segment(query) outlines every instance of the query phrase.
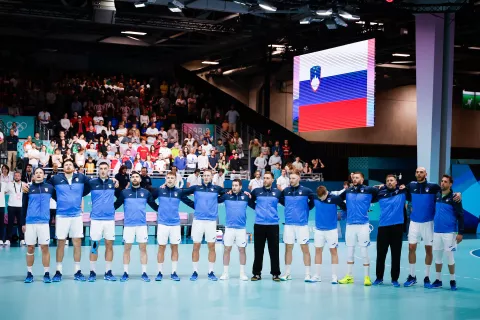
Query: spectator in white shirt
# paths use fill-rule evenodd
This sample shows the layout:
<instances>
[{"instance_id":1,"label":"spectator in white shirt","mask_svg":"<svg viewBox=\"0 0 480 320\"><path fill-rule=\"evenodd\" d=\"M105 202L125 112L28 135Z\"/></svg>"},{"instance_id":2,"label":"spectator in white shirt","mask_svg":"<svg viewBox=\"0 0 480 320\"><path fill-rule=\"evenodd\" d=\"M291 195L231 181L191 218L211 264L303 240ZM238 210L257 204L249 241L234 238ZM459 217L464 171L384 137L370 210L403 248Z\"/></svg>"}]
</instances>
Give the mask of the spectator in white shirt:
<instances>
[{"instance_id":1,"label":"spectator in white shirt","mask_svg":"<svg viewBox=\"0 0 480 320\"><path fill-rule=\"evenodd\" d=\"M202 185L202 180L200 175L200 171L199 169L195 169L194 173L190 174L187 179L187 188L197 185Z\"/></svg>"},{"instance_id":2,"label":"spectator in white shirt","mask_svg":"<svg viewBox=\"0 0 480 320\"><path fill-rule=\"evenodd\" d=\"M32 166L33 171L36 167L38 167L40 157L40 153L35 143L32 143L32 147L28 152L29 164L32 165Z\"/></svg>"},{"instance_id":3,"label":"spectator in white shirt","mask_svg":"<svg viewBox=\"0 0 480 320\"><path fill-rule=\"evenodd\" d=\"M165 160L170 159L172 155L171 150L171 149L167 147L167 142L163 142L162 147L160 147L159 152L161 155L162 153L165 159Z\"/></svg>"},{"instance_id":4,"label":"spectator in white shirt","mask_svg":"<svg viewBox=\"0 0 480 320\"><path fill-rule=\"evenodd\" d=\"M195 151L192 147L190 150L190 152L187 156L187 169L191 171L195 170L197 167L198 159L196 155L195 156Z\"/></svg>"},{"instance_id":5,"label":"spectator in white shirt","mask_svg":"<svg viewBox=\"0 0 480 320\"><path fill-rule=\"evenodd\" d=\"M71 126L71 123L69 119L68 118L68 113L65 113L64 116L64 118L60 120L60 124L62 128L66 131L70 130Z\"/></svg>"},{"instance_id":6,"label":"spectator in white shirt","mask_svg":"<svg viewBox=\"0 0 480 320\"><path fill-rule=\"evenodd\" d=\"M282 163L281 157L279 156L278 151L274 151L274 153L270 158L268 162L268 165L272 167L276 165L277 163L281 165Z\"/></svg>"},{"instance_id":7,"label":"spectator in white shirt","mask_svg":"<svg viewBox=\"0 0 480 320\"><path fill-rule=\"evenodd\" d=\"M162 154L159 154L159 158L155 163L155 170L161 173L165 172L166 170L166 162Z\"/></svg>"},{"instance_id":8,"label":"spectator in white shirt","mask_svg":"<svg viewBox=\"0 0 480 320\"><path fill-rule=\"evenodd\" d=\"M41 123L45 125L49 125L51 120L51 116L49 112L47 111L45 107L39 112L38 117L38 119Z\"/></svg>"},{"instance_id":9,"label":"spectator in white shirt","mask_svg":"<svg viewBox=\"0 0 480 320\"><path fill-rule=\"evenodd\" d=\"M215 174L212 181L213 184L221 187L224 188L225 177L224 170L222 168L217 171L219 172Z\"/></svg>"},{"instance_id":10,"label":"spectator in white shirt","mask_svg":"<svg viewBox=\"0 0 480 320\"><path fill-rule=\"evenodd\" d=\"M95 125L96 125L100 123L100 121L104 122L104 119L102 115L101 111L97 111L97 115L93 117L94 126Z\"/></svg>"},{"instance_id":11,"label":"spectator in white shirt","mask_svg":"<svg viewBox=\"0 0 480 320\"><path fill-rule=\"evenodd\" d=\"M261 172L261 173L262 178L265 172L265 169L267 165L267 159L266 161L267 155L265 154L261 154L255 159L254 164L255 166L256 164L257 170Z\"/></svg>"},{"instance_id":12,"label":"spectator in white shirt","mask_svg":"<svg viewBox=\"0 0 480 320\"><path fill-rule=\"evenodd\" d=\"M206 152L203 148L202 150L202 154L199 156L198 157L198 169L203 170L201 171L208 169L208 163L209 165L208 156L206 156Z\"/></svg>"},{"instance_id":13,"label":"spectator in white shirt","mask_svg":"<svg viewBox=\"0 0 480 320\"><path fill-rule=\"evenodd\" d=\"M100 120L98 124L98 125L95 126L96 132L97 134L101 134L103 130L104 131L107 132L107 128L102 124L104 124L103 120Z\"/></svg>"},{"instance_id":14,"label":"spectator in white shirt","mask_svg":"<svg viewBox=\"0 0 480 320\"><path fill-rule=\"evenodd\" d=\"M292 164L293 168L297 170L302 171L303 169L303 164L300 160L300 157L297 156L295 159L295 160Z\"/></svg>"},{"instance_id":15,"label":"spectator in white shirt","mask_svg":"<svg viewBox=\"0 0 480 320\"><path fill-rule=\"evenodd\" d=\"M184 184L184 181L182 176L177 169L177 167L173 166L171 168L171 172L175 174L176 176L175 186L178 188L183 188Z\"/></svg>"},{"instance_id":16,"label":"spectator in white shirt","mask_svg":"<svg viewBox=\"0 0 480 320\"><path fill-rule=\"evenodd\" d=\"M145 109L143 113L140 117L140 123L143 124L144 124L144 123L148 125L149 121L149 118L148 113L147 115ZM158 129L157 130L158 132Z\"/></svg>"},{"instance_id":17,"label":"spectator in white shirt","mask_svg":"<svg viewBox=\"0 0 480 320\"><path fill-rule=\"evenodd\" d=\"M255 178L251 180L250 180L248 188L251 191L256 190L254 189L263 187L263 180L261 177L261 172L257 170L256 172L255 170Z\"/></svg>"},{"instance_id":18,"label":"spectator in white shirt","mask_svg":"<svg viewBox=\"0 0 480 320\"><path fill-rule=\"evenodd\" d=\"M213 147L210 143L209 144L207 140L203 140L203 143L201 147L202 147L202 152L203 150L208 154L210 154L212 149L213 149Z\"/></svg>"},{"instance_id":19,"label":"spectator in white shirt","mask_svg":"<svg viewBox=\"0 0 480 320\"><path fill-rule=\"evenodd\" d=\"M276 185L277 183L277 190L278 188L281 192L284 189L289 186L289 180L286 175L286 171L287 170L283 169L282 170L281 176L277 179Z\"/></svg>"},{"instance_id":20,"label":"spectator in white shirt","mask_svg":"<svg viewBox=\"0 0 480 320\"><path fill-rule=\"evenodd\" d=\"M146 129L147 142L149 144L153 144L157 138L158 134L159 134L158 130L155 125L155 123L152 123L150 127Z\"/></svg>"},{"instance_id":21,"label":"spectator in white shirt","mask_svg":"<svg viewBox=\"0 0 480 320\"><path fill-rule=\"evenodd\" d=\"M178 142L178 131L175 127L175 124L171 124L171 128L168 131L168 140L173 139L174 139L173 143Z\"/></svg>"},{"instance_id":22,"label":"spectator in white shirt","mask_svg":"<svg viewBox=\"0 0 480 320\"><path fill-rule=\"evenodd\" d=\"M161 136L164 140L167 140L168 136L167 132L164 130L164 126L163 128L162 126L159 132L159 136L160 134Z\"/></svg>"}]
</instances>

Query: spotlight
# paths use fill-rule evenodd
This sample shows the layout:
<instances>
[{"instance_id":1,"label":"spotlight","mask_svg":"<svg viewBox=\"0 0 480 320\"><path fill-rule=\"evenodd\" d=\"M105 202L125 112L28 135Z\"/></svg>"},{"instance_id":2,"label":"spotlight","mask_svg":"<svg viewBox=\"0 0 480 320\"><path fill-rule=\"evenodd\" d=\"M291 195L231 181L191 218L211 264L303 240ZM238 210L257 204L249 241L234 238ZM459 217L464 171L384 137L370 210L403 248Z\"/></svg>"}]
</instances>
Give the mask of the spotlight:
<instances>
[{"instance_id":1,"label":"spotlight","mask_svg":"<svg viewBox=\"0 0 480 320\"><path fill-rule=\"evenodd\" d=\"M332 9L327 9L329 10L317 10L316 13L317 15L322 16L328 16L332 15L333 12Z\"/></svg>"},{"instance_id":2,"label":"spotlight","mask_svg":"<svg viewBox=\"0 0 480 320\"><path fill-rule=\"evenodd\" d=\"M217 65L220 63L217 61L211 61L205 60L207 61L202 61L202 64L213 65Z\"/></svg>"},{"instance_id":3,"label":"spotlight","mask_svg":"<svg viewBox=\"0 0 480 320\"><path fill-rule=\"evenodd\" d=\"M353 15L345 11L339 10L339 15L343 18L349 20L360 20L360 18L359 16Z\"/></svg>"},{"instance_id":4,"label":"spotlight","mask_svg":"<svg viewBox=\"0 0 480 320\"><path fill-rule=\"evenodd\" d=\"M172 3L170 3L172 2L168 3L168 8L171 12L178 13L182 12L182 9L176 6Z\"/></svg>"},{"instance_id":5,"label":"spotlight","mask_svg":"<svg viewBox=\"0 0 480 320\"><path fill-rule=\"evenodd\" d=\"M185 7L185 3L184 5L183 1L179 0L173 0L172 3L175 6L181 9L184 9Z\"/></svg>"},{"instance_id":6,"label":"spotlight","mask_svg":"<svg viewBox=\"0 0 480 320\"><path fill-rule=\"evenodd\" d=\"M145 32L129 31L123 31L120 33L125 34L135 35L139 35L143 36L147 34Z\"/></svg>"},{"instance_id":7,"label":"spotlight","mask_svg":"<svg viewBox=\"0 0 480 320\"><path fill-rule=\"evenodd\" d=\"M273 12L277 11L277 8L271 4L265 1L261 0L259 0L258 3L261 8L267 11L271 11Z\"/></svg>"},{"instance_id":8,"label":"spotlight","mask_svg":"<svg viewBox=\"0 0 480 320\"><path fill-rule=\"evenodd\" d=\"M144 2L137 2L134 4L135 8L142 8L146 6L146 3Z\"/></svg>"},{"instance_id":9,"label":"spotlight","mask_svg":"<svg viewBox=\"0 0 480 320\"><path fill-rule=\"evenodd\" d=\"M307 17L302 19L298 22L301 24L310 24L312 20L312 18L311 17Z\"/></svg>"}]
</instances>

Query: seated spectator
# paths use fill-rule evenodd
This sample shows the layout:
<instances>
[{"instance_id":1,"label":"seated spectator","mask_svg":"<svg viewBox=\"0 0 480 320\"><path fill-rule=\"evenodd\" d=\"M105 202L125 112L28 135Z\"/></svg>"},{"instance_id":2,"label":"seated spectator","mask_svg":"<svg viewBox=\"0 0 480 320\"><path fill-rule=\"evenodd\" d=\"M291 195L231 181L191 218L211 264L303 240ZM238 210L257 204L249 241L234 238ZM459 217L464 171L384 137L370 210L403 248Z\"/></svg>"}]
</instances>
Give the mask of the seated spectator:
<instances>
[{"instance_id":1,"label":"seated spectator","mask_svg":"<svg viewBox=\"0 0 480 320\"><path fill-rule=\"evenodd\" d=\"M64 116L64 118L60 120L60 125L64 131L68 132L71 128L71 123L68 117L68 113L65 113Z\"/></svg>"},{"instance_id":2,"label":"seated spectator","mask_svg":"<svg viewBox=\"0 0 480 320\"><path fill-rule=\"evenodd\" d=\"M160 173L164 173L167 169L167 164L162 154L160 154L158 159L155 163L154 166L154 170Z\"/></svg>"},{"instance_id":3,"label":"seated spectator","mask_svg":"<svg viewBox=\"0 0 480 320\"><path fill-rule=\"evenodd\" d=\"M220 188L224 188L225 177L225 173L224 169L219 169L217 173L214 176L212 182L213 184L222 187Z\"/></svg>"},{"instance_id":4,"label":"seated spectator","mask_svg":"<svg viewBox=\"0 0 480 320\"><path fill-rule=\"evenodd\" d=\"M175 124L171 124L171 128L169 129L167 133L167 138L170 139L168 140L173 139L173 142L178 142L178 131L175 127Z\"/></svg>"},{"instance_id":5,"label":"seated spectator","mask_svg":"<svg viewBox=\"0 0 480 320\"><path fill-rule=\"evenodd\" d=\"M287 187L289 186L289 180L287 176L287 172L284 168L283 170L282 168L281 175L276 181L277 187L280 191L282 191Z\"/></svg>"},{"instance_id":6,"label":"seated spectator","mask_svg":"<svg viewBox=\"0 0 480 320\"><path fill-rule=\"evenodd\" d=\"M202 185L202 180L200 175L200 171L199 169L195 169L195 171L187 177L187 183L186 187L188 188L192 186L198 185Z\"/></svg>"},{"instance_id":7,"label":"seated spectator","mask_svg":"<svg viewBox=\"0 0 480 320\"><path fill-rule=\"evenodd\" d=\"M47 110L45 106L41 109L43 110L39 112L38 116L38 120L44 125L48 127L52 126L51 125L51 116L49 112Z\"/></svg>"},{"instance_id":8,"label":"seated spectator","mask_svg":"<svg viewBox=\"0 0 480 320\"><path fill-rule=\"evenodd\" d=\"M218 167L218 160L215 153L215 150L211 150L211 152L209 156L208 157L208 166L210 170L216 171Z\"/></svg>"},{"instance_id":9,"label":"seated spectator","mask_svg":"<svg viewBox=\"0 0 480 320\"><path fill-rule=\"evenodd\" d=\"M293 169L295 169L301 171L303 170L303 164L300 159L301 158L297 156L295 159L296 160L292 163Z\"/></svg>"},{"instance_id":10,"label":"seated spectator","mask_svg":"<svg viewBox=\"0 0 480 320\"><path fill-rule=\"evenodd\" d=\"M209 161L207 156L206 155L206 151L202 149L202 153L199 157L198 155L198 169L200 169L202 171L207 170L209 166Z\"/></svg>"},{"instance_id":11,"label":"seated spectator","mask_svg":"<svg viewBox=\"0 0 480 320\"><path fill-rule=\"evenodd\" d=\"M142 139L141 144L137 149L137 154L140 154L140 159L143 161L145 161L149 152L149 150L146 144L146 140L144 139Z\"/></svg>"},{"instance_id":12,"label":"seated spectator","mask_svg":"<svg viewBox=\"0 0 480 320\"><path fill-rule=\"evenodd\" d=\"M152 122L150 126L146 131L146 133L148 144L153 144L159 135L159 132L155 125L156 124Z\"/></svg>"},{"instance_id":13,"label":"seated spectator","mask_svg":"<svg viewBox=\"0 0 480 320\"><path fill-rule=\"evenodd\" d=\"M302 173L305 174L310 174L312 173L312 169L309 165L307 161L306 163L305 161Z\"/></svg>"},{"instance_id":14,"label":"seated spectator","mask_svg":"<svg viewBox=\"0 0 480 320\"><path fill-rule=\"evenodd\" d=\"M263 186L263 180L261 177L261 172L257 170L257 171L254 172L254 179L250 180L248 187L249 190L252 191L256 189L257 188L262 188Z\"/></svg>"},{"instance_id":15,"label":"seated spectator","mask_svg":"<svg viewBox=\"0 0 480 320\"><path fill-rule=\"evenodd\" d=\"M89 156L85 165L86 171L86 173L90 175L95 173L96 170L94 169L96 168L94 160L91 156Z\"/></svg>"},{"instance_id":16,"label":"seated spectator","mask_svg":"<svg viewBox=\"0 0 480 320\"><path fill-rule=\"evenodd\" d=\"M153 146L150 146L149 154L152 162L154 162L158 159L159 153L157 149L152 145Z\"/></svg>"},{"instance_id":17,"label":"seated spectator","mask_svg":"<svg viewBox=\"0 0 480 320\"><path fill-rule=\"evenodd\" d=\"M312 172L315 173L321 173L323 168L326 168L320 159L312 159L311 164L312 162Z\"/></svg>"},{"instance_id":18,"label":"seated spectator","mask_svg":"<svg viewBox=\"0 0 480 320\"><path fill-rule=\"evenodd\" d=\"M189 133L187 134L187 138L184 139L184 140L188 146L192 146L195 140L192 135L193 134Z\"/></svg>"},{"instance_id":19,"label":"seated spectator","mask_svg":"<svg viewBox=\"0 0 480 320\"><path fill-rule=\"evenodd\" d=\"M225 153L226 150L224 144L223 146L223 141L222 139L218 139L217 141L217 145L215 147L216 150L215 150L217 154L221 153Z\"/></svg>"},{"instance_id":20,"label":"seated spectator","mask_svg":"<svg viewBox=\"0 0 480 320\"><path fill-rule=\"evenodd\" d=\"M63 165L63 157L61 153L61 150L57 148L56 150L55 148L55 153L56 154L52 155L52 163L53 165L57 165L58 167L62 167Z\"/></svg>"},{"instance_id":21,"label":"seated spectator","mask_svg":"<svg viewBox=\"0 0 480 320\"><path fill-rule=\"evenodd\" d=\"M207 141L209 140L203 140L202 149L202 151L204 151L208 154L210 154L213 148L213 146Z\"/></svg>"}]
</instances>

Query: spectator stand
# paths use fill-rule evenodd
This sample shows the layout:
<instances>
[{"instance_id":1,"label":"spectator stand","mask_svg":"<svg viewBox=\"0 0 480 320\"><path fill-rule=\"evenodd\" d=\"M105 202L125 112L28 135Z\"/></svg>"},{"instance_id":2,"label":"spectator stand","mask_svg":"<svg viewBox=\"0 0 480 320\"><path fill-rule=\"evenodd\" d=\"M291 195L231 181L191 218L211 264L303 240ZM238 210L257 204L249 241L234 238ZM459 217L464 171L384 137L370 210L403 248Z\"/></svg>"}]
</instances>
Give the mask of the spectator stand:
<instances>
[{"instance_id":1,"label":"spectator stand","mask_svg":"<svg viewBox=\"0 0 480 320\"><path fill-rule=\"evenodd\" d=\"M9 134L9 130L6 125L2 119L0 119L0 131L3 135L3 137L4 141L0 144L0 164L5 164L7 161L8 156L7 153L7 144L5 140L8 134Z\"/></svg>"}]
</instances>

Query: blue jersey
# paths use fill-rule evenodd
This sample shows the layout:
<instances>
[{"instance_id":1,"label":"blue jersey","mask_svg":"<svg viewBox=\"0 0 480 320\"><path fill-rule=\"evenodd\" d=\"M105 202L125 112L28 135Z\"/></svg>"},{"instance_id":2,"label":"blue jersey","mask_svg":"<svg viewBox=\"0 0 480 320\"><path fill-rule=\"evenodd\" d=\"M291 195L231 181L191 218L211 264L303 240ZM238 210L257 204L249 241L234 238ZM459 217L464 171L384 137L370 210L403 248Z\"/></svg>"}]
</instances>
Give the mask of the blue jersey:
<instances>
[{"instance_id":1,"label":"blue jersey","mask_svg":"<svg viewBox=\"0 0 480 320\"><path fill-rule=\"evenodd\" d=\"M184 190L185 194L194 194L194 215L195 219L199 220L203 220L216 221L218 216L218 202L219 196L221 196L225 193L224 189L211 183L207 185L203 184L199 185L192 186Z\"/></svg>"},{"instance_id":2,"label":"blue jersey","mask_svg":"<svg viewBox=\"0 0 480 320\"><path fill-rule=\"evenodd\" d=\"M255 224L266 225L275 225L279 223L279 220L277 208L278 203L284 205L284 198L282 192L275 188L268 188L263 187L254 189L251 193L251 198L249 202L250 207L255 210L256 216L255 220Z\"/></svg>"},{"instance_id":3,"label":"blue jersey","mask_svg":"<svg viewBox=\"0 0 480 320\"><path fill-rule=\"evenodd\" d=\"M304 226L308 225L308 220L309 212L314 206L314 202L315 195L312 190L300 185L296 187L289 186L282 190L285 204L285 225L291 225Z\"/></svg>"},{"instance_id":4,"label":"blue jersey","mask_svg":"<svg viewBox=\"0 0 480 320\"><path fill-rule=\"evenodd\" d=\"M379 226L389 226L404 223L404 211L406 199L406 190L393 189L389 189L384 186L379 191L377 198L381 210L380 217Z\"/></svg>"},{"instance_id":5,"label":"blue jersey","mask_svg":"<svg viewBox=\"0 0 480 320\"><path fill-rule=\"evenodd\" d=\"M92 209L90 215L91 220L114 220L115 218L114 198L115 188L115 183L110 179L103 180L100 178L90 179L89 183L91 191Z\"/></svg>"},{"instance_id":6,"label":"blue jersey","mask_svg":"<svg viewBox=\"0 0 480 320\"><path fill-rule=\"evenodd\" d=\"M152 209L156 211L158 210L158 206L155 202L151 194L148 190L141 188L136 188L132 187L122 191L116 201L114 205L115 209L118 209L123 203L124 207L124 226L132 227L135 226L146 226L146 205L148 204Z\"/></svg>"},{"instance_id":7,"label":"blue jersey","mask_svg":"<svg viewBox=\"0 0 480 320\"><path fill-rule=\"evenodd\" d=\"M452 190L446 195L444 197L440 191L436 196L436 209L434 219L434 233L450 233L457 232L462 235L464 231L464 215L463 208L461 202L455 202L453 199L454 195Z\"/></svg>"},{"instance_id":8,"label":"blue jersey","mask_svg":"<svg viewBox=\"0 0 480 320\"><path fill-rule=\"evenodd\" d=\"M411 221L422 223L426 222L433 221L435 213L435 201L437 193L441 191L440 186L436 184L430 183L426 181L421 183L414 181L405 186L408 192L408 200L411 200L412 209L410 217Z\"/></svg>"},{"instance_id":9,"label":"blue jersey","mask_svg":"<svg viewBox=\"0 0 480 320\"><path fill-rule=\"evenodd\" d=\"M22 202L22 221L18 221L21 225L30 224L48 224L50 219L50 198L56 199L54 187L50 184L46 183L32 183L29 189L29 192L23 194Z\"/></svg>"},{"instance_id":10,"label":"blue jersey","mask_svg":"<svg viewBox=\"0 0 480 320\"><path fill-rule=\"evenodd\" d=\"M349 188L339 196L346 201L347 211L347 224L365 224L369 222L368 213L371 204L375 199L379 190L375 188L363 185L357 185Z\"/></svg>"},{"instance_id":11,"label":"blue jersey","mask_svg":"<svg viewBox=\"0 0 480 320\"><path fill-rule=\"evenodd\" d=\"M249 196L245 195L243 191L241 191L237 194L234 193L230 194L224 194L220 200L220 201L225 203L226 211L226 228L245 229L246 227L246 212L249 200Z\"/></svg>"},{"instance_id":12,"label":"blue jersey","mask_svg":"<svg viewBox=\"0 0 480 320\"><path fill-rule=\"evenodd\" d=\"M324 201L320 200L318 197L314 200L315 208L315 225L317 230L325 231L337 229L337 219L338 221L337 212L337 206L341 208L342 210L346 210L346 206L343 200L338 196L333 195L329 193Z\"/></svg>"},{"instance_id":13,"label":"blue jersey","mask_svg":"<svg viewBox=\"0 0 480 320\"><path fill-rule=\"evenodd\" d=\"M82 198L90 192L89 177L79 173L73 173L71 183L70 185L65 175L66 174L58 174L53 176L46 182L51 184L55 187L57 199L57 216L66 217L76 217L81 216L81 208Z\"/></svg>"},{"instance_id":14,"label":"blue jersey","mask_svg":"<svg viewBox=\"0 0 480 320\"><path fill-rule=\"evenodd\" d=\"M158 213L157 220L158 224L169 226L176 226L180 225L179 208L180 202L182 201L188 205L193 206L193 201L187 198L183 190L175 187L171 188L167 186L163 188L159 188L153 191L153 198L158 200Z\"/></svg>"}]
</instances>

